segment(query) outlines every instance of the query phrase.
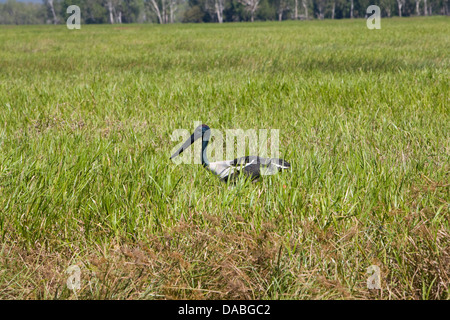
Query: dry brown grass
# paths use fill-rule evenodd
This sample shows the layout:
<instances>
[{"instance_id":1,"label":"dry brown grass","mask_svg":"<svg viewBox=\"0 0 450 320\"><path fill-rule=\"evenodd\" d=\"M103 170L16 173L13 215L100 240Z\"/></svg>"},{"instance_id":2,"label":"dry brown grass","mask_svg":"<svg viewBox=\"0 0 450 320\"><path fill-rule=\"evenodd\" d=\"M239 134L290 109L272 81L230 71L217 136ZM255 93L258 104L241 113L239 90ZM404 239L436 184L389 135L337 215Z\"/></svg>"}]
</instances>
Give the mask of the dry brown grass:
<instances>
[{"instance_id":1,"label":"dry brown grass","mask_svg":"<svg viewBox=\"0 0 450 320\"><path fill-rule=\"evenodd\" d=\"M259 230L234 233L227 232L225 222L220 217L203 214L210 224L206 229L192 222L180 222L163 235L149 235L147 243L131 243L116 241L110 244L92 246L86 251L71 245L63 250L48 250L38 245L32 249L25 250L11 243L3 246L0 257L3 273L1 278L9 280L0 285L0 294L3 298L50 299L94 298L99 299L257 299L265 298L311 299L422 299L425 289L428 299L445 299L448 292L450 257L449 234L442 228L433 228L424 213L419 213L420 217L411 217L390 228L408 229L407 236L393 238L385 255L386 260L382 269L382 290L367 290L365 283L367 276L363 259L370 259L373 264L382 265L378 254L370 254L376 250L372 238L363 236L368 233L355 218L355 224L340 234L330 228L326 232L307 220L301 227L302 232L285 244L282 236L276 232L274 222L267 223ZM81 269L81 289L75 295L66 288L67 267L76 263ZM411 225L418 218L423 218L421 224ZM423 288L424 282L430 286Z\"/></svg>"}]
</instances>

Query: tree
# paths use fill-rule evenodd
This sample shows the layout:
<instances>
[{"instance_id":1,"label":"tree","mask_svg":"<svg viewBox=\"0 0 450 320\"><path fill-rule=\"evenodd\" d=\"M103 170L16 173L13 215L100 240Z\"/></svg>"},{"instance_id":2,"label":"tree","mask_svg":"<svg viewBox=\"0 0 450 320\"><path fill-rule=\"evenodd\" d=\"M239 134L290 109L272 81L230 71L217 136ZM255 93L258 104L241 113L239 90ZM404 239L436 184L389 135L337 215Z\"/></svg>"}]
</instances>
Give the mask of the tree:
<instances>
[{"instance_id":1,"label":"tree","mask_svg":"<svg viewBox=\"0 0 450 320\"><path fill-rule=\"evenodd\" d=\"M247 11L250 13L251 22L254 22L255 12L257 11L259 4L260 0L239 0L239 2L245 6Z\"/></svg>"},{"instance_id":2,"label":"tree","mask_svg":"<svg viewBox=\"0 0 450 320\"><path fill-rule=\"evenodd\" d=\"M53 23L54 24L58 24L59 22L59 20L57 16L55 11L54 4L53 0L45 0L46 5L48 6L52 15Z\"/></svg>"},{"instance_id":3,"label":"tree","mask_svg":"<svg viewBox=\"0 0 450 320\"><path fill-rule=\"evenodd\" d=\"M198 23L203 21L204 13L199 5L193 5L193 6L189 8L184 12L183 17L183 22L192 23Z\"/></svg>"},{"instance_id":4,"label":"tree","mask_svg":"<svg viewBox=\"0 0 450 320\"><path fill-rule=\"evenodd\" d=\"M150 0L152 10L154 11L157 16L158 20L160 24L173 23L174 23L175 17L175 12L177 11L178 7L178 0Z\"/></svg>"},{"instance_id":5,"label":"tree","mask_svg":"<svg viewBox=\"0 0 450 320\"><path fill-rule=\"evenodd\" d=\"M225 0L214 0L215 10L217 17L219 23L223 23L223 12L225 5Z\"/></svg>"},{"instance_id":6,"label":"tree","mask_svg":"<svg viewBox=\"0 0 450 320\"><path fill-rule=\"evenodd\" d=\"M402 8L405 4L406 0L397 0L399 15L399 17L402 17Z\"/></svg>"},{"instance_id":7,"label":"tree","mask_svg":"<svg viewBox=\"0 0 450 320\"><path fill-rule=\"evenodd\" d=\"M84 22L89 24L92 23L99 24L104 23L108 23L108 12L103 2L105 0L82 0L82 4L79 6L82 10L82 18ZM69 4L74 1L68 1Z\"/></svg>"},{"instance_id":8,"label":"tree","mask_svg":"<svg viewBox=\"0 0 450 320\"><path fill-rule=\"evenodd\" d=\"M304 7L305 13L305 19L308 19L308 3L307 1L309 0L302 0L302 6Z\"/></svg>"},{"instance_id":9,"label":"tree","mask_svg":"<svg viewBox=\"0 0 450 320\"><path fill-rule=\"evenodd\" d=\"M416 15L419 16L420 16L420 8L419 8L421 0L415 0L416 10Z\"/></svg>"},{"instance_id":10,"label":"tree","mask_svg":"<svg viewBox=\"0 0 450 320\"><path fill-rule=\"evenodd\" d=\"M278 21L282 21L283 15L286 12L290 10L289 4L288 0L277 0L276 3L277 9Z\"/></svg>"},{"instance_id":11,"label":"tree","mask_svg":"<svg viewBox=\"0 0 450 320\"><path fill-rule=\"evenodd\" d=\"M325 8L327 4L327 0L315 0L316 10L317 10L316 15L318 19L324 19L325 13Z\"/></svg>"},{"instance_id":12,"label":"tree","mask_svg":"<svg viewBox=\"0 0 450 320\"><path fill-rule=\"evenodd\" d=\"M176 0L169 0L169 21L170 23L174 23L175 19L175 13L178 9L178 1Z\"/></svg>"},{"instance_id":13,"label":"tree","mask_svg":"<svg viewBox=\"0 0 450 320\"><path fill-rule=\"evenodd\" d=\"M335 14L336 4L336 0L333 0L332 4L332 8L331 19L335 19Z\"/></svg>"},{"instance_id":14,"label":"tree","mask_svg":"<svg viewBox=\"0 0 450 320\"><path fill-rule=\"evenodd\" d=\"M212 18L216 17L219 23L223 23L223 13L225 6L225 0L206 0L205 5L205 9L209 14Z\"/></svg>"},{"instance_id":15,"label":"tree","mask_svg":"<svg viewBox=\"0 0 450 320\"><path fill-rule=\"evenodd\" d=\"M259 4L256 16L258 20L266 21L264 20L276 20L278 15L277 12L278 7L276 2L280 0L261 0ZM239 6L243 7L240 3Z\"/></svg>"},{"instance_id":16,"label":"tree","mask_svg":"<svg viewBox=\"0 0 450 320\"><path fill-rule=\"evenodd\" d=\"M109 18L109 23L112 24L114 23L114 18L113 13L114 11L113 0L109 0L106 2L107 10L108 8Z\"/></svg>"},{"instance_id":17,"label":"tree","mask_svg":"<svg viewBox=\"0 0 450 320\"><path fill-rule=\"evenodd\" d=\"M0 3L0 24L14 24L18 25L27 24L41 24L45 23L48 13L47 11L48 7L43 4L35 3L30 3L18 2L14 0L9 0L4 3Z\"/></svg>"},{"instance_id":18,"label":"tree","mask_svg":"<svg viewBox=\"0 0 450 320\"><path fill-rule=\"evenodd\" d=\"M394 7L395 5L393 1L391 0L380 0L380 6L385 12L387 16L387 17L391 17L392 13L393 12L395 8Z\"/></svg>"},{"instance_id":19,"label":"tree","mask_svg":"<svg viewBox=\"0 0 450 320\"><path fill-rule=\"evenodd\" d=\"M161 9L160 11L159 6L156 0L150 0L151 5L153 10L157 16L158 20L160 24L163 24L164 22L161 12ZM165 0L161 1L162 2Z\"/></svg>"},{"instance_id":20,"label":"tree","mask_svg":"<svg viewBox=\"0 0 450 320\"><path fill-rule=\"evenodd\" d=\"M295 0L294 7L294 20L298 20L298 0Z\"/></svg>"}]
</instances>

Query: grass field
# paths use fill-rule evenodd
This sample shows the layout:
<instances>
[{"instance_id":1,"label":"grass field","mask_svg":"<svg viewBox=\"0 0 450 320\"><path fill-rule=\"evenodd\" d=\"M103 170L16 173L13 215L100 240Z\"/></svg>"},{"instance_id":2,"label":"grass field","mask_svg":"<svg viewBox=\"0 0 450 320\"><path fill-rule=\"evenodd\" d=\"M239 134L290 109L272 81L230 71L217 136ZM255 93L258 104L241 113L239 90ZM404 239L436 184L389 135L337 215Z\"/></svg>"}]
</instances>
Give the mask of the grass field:
<instances>
[{"instance_id":1,"label":"grass field","mask_svg":"<svg viewBox=\"0 0 450 320\"><path fill-rule=\"evenodd\" d=\"M449 221L450 183L450 25L447 17L382 19L381 30L367 30L365 20L172 25L82 26L82 30L69 30L62 26L40 26L0 27L0 299L449 299L450 259L450 230ZM200 165L174 165L169 159L171 150L180 142L169 140L174 129L194 129L194 121L201 121L216 129L280 129L280 155L291 163L292 169L254 184L241 183L230 189ZM74 293L66 287L67 267L77 264L81 270L81 288ZM375 264L381 271L381 290L367 289L368 267Z\"/></svg>"}]
</instances>

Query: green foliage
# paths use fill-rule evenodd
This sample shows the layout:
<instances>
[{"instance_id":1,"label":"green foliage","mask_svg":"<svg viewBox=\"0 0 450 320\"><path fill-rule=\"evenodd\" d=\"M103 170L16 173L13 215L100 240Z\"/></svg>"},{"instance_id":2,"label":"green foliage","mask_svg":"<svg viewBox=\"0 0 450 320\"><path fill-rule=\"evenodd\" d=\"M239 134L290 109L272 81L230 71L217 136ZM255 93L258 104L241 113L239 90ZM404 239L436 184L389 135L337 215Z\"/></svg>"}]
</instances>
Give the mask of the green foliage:
<instances>
[{"instance_id":1,"label":"green foliage","mask_svg":"<svg viewBox=\"0 0 450 320\"><path fill-rule=\"evenodd\" d=\"M14 24L18 25L25 24L41 24L45 23L46 11L44 7L39 4L18 2L14 0L9 0L4 3L0 3L0 24Z\"/></svg>"},{"instance_id":2,"label":"green foliage","mask_svg":"<svg viewBox=\"0 0 450 320\"><path fill-rule=\"evenodd\" d=\"M204 12L199 5L195 5L190 7L184 12L183 21L184 22L190 23L194 23L203 22L204 20L205 13Z\"/></svg>"},{"instance_id":3,"label":"green foliage","mask_svg":"<svg viewBox=\"0 0 450 320\"><path fill-rule=\"evenodd\" d=\"M150 0L53 0L54 6L59 24L64 23L69 15L66 11L69 5L78 5L81 10L82 24L93 24L110 23L110 16L108 8L108 3L112 4L113 17L114 23L159 22L157 16L155 8ZM174 8L174 22L186 22L190 23L203 22L217 22L217 15L215 11L215 0L155 0L162 15L166 16L166 21L170 22L170 7ZM5 3L0 3L0 24L35 24L52 23L54 19L53 14L47 1L43 1L42 4L17 2L13 0L9 0ZM323 18L332 18L334 9L334 19L350 18L350 0L307 0L308 19ZM269 20L278 20L281 12L282 20L294 19L295 5L295 0L260 0L256 13L256 20L264 21ZM363 18L367 16L366 10L369 5L379 5L383 17L390 17L399 14L396 0L354 0L354 9L353 13L355 18ZM239 0L224 0L223 18L225 22L249 21L251 16ZM449 0L428 0L427 15L435 14L449 15ZM415 0L407 0L402 10L402 16L417 16ZM305 11L302 0L297 0L297 9L299 18L305 18ZM421 1L419 8L419 15L425 15L424 1Z\"/></svg>"},{"instance_id":4,"label":"green foliage","mask_svg":"<svg viewBox=\"0 0 450 320\"><path fill-rule=\"evenodd\" d=\"M273 1L267 0L262 0L260 3L259 9L257 13L257 19L262 21L267 20L276 20L276 7Z\"/></svg>"}]
</instances>

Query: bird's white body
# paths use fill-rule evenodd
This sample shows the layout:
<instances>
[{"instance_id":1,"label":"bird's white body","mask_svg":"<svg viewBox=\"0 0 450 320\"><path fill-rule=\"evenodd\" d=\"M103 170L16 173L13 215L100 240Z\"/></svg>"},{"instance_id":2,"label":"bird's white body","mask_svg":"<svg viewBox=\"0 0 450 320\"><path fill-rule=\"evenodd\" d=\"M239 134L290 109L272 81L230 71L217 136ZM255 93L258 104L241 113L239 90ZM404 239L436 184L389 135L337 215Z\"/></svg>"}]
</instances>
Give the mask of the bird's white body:
<instances>
[{"instance_id":1,"label":"bird's white body","mask_svg":"<svg viewBox=\"0 0 450 320\"><path fill-rule=\"evenodd\" d=\"M239 174L240 171L244 172L248 175L252 175L256 178L263 175L274 175L280 170L289 168L290 165L283 160L272 158L263 158L255 156L248 157L243 157L232 160L221 161L210 163L205 167L210 171L218 176L222 180L226 180L231 176Z\"/></svg>"},{"instance_id":2,"label":"bird's white body","mask_svg":"<svg viewBox=\"0 0 450 320\"><path fill-rule=\"evenodd\" d=\"M208 170L217 175L220 179L224 179L231 174L235 173L235 168L231 165L233 164L233 160L228 160L226 161L222 161L214 162L210 163L207 167Z\"/></svg>"}]
</instances>

